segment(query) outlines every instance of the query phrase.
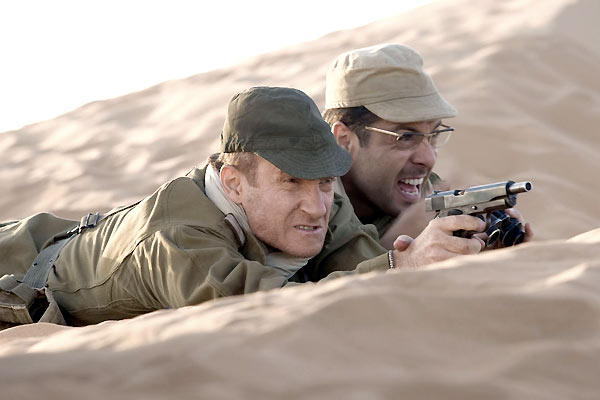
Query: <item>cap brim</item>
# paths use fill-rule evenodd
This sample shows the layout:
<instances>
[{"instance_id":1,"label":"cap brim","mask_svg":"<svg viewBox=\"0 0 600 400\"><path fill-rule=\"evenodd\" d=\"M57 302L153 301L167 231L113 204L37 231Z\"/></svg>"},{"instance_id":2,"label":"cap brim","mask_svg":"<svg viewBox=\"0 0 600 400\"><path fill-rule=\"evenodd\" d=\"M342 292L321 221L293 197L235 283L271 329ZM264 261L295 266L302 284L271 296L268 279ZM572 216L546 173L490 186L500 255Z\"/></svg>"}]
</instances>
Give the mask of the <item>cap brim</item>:
<instances>
[{"instance_id":1,"label":"cap brim","mask_svg":"<svg viewBox=\"0 0 600 400\"><path fill-rule=\"evenodd\" d=\"M382 119L392 122L401 123L425 121L455 117L457 114L457 110L448 103L437 93L425 96L396 99L364 105L367 109Z\"/></svg>"},{"instance_id":2,"label":"cap brim","mask_svg":"<svg viewBox=\"0 0 600 400\"><path fill-rule=\"evenodd\" d=\"M323 148L308 151L304 150L295 149L274 151L270 150L254 151L260 156L291 176L301 179L308 179L310 180L331 177L343 176L349 171L352 161L351 155L347 151L336 144L321 147Z\"/></svg>"}]
</instances>

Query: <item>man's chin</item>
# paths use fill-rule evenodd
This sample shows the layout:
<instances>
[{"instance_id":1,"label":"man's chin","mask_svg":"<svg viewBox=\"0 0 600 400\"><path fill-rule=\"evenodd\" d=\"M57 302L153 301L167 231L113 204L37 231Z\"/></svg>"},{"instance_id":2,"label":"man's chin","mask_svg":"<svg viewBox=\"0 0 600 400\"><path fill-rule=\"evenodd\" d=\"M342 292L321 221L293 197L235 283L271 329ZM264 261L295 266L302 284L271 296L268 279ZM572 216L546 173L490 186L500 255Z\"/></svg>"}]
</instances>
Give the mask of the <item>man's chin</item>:
<instances>
[{"instance_id":1,"label":"man's chin","mask_svg":"<svg viewBox=\"0 0 600 400\"><path fill-rule=\"evenodd\" d=\"M285 252L291 256L301 258L310 258L314 257L319 254L322 248L322 247L317 250L319 251L311 250L296 250L296 249Z\"/></svg>"},{"instance_id":2,"label":"man's chin","mask_svg":"<svg viewBox=\"0 0 600 400\"><path fill-rule=\"evenodd\" d=\"M320 253L323 247L323 244L318 245L295 246L282 250L289 255L294 257L303 258L310 258L314 257Z\"/></svg>"},{"instance_id":3,"label":"man's chin","mask_svg":"<svg viewBox=\"0 0 600 400\"><path fill-rule=\"evenodd\" d=\"M388 204L387 210L385 210L386 215L396 216L400 215L409 208L414 205L419 203L421 199L417 198L409 200L404 198L400 198L396 197L391 205L391 208Z\"/></svg>"},{"instance_id":4,"label":"man's chin","mask_svg":"<svg viewBox=\"0 0 600 400\"><path fill-rule=\"evenodd\" d=\"M305 240L307 238L289 237L285 240L279 240L270 242L261 238L260 238L270 251L278 252L279 251L293 257L304 258L312 258L320 253L324 245L324 237L317 241L315 237L310 240ZM294 243L291 246L290 243Z\"/></svg>"}]
</instances>

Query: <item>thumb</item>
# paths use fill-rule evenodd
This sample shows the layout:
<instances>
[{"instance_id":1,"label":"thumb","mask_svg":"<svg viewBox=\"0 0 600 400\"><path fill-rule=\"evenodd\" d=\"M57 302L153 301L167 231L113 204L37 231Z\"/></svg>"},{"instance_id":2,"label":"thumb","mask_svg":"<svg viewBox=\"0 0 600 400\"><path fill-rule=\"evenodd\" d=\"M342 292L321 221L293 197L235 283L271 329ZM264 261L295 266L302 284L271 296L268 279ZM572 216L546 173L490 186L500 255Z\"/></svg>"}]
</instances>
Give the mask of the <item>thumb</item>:
<instances>
[{"instance_id":1,"label":"thumb","mask_svg":"<svg viewBox=\"0 0 600 400\"><path fill-rule=\"evenodd\" d=\"M396 239L393 244L394 249L401 252L407 249L413 241L413 238L407 235L401 235L396 238Z\"/></svg>"}]
</instances>

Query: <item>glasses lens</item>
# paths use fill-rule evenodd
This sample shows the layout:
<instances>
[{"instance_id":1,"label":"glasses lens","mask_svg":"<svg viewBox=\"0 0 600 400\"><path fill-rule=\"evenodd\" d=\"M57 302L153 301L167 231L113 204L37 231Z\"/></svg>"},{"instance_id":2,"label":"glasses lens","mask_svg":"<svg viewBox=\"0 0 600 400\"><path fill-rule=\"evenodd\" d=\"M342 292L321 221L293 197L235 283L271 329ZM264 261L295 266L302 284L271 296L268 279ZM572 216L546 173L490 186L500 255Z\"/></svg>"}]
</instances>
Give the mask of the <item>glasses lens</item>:
<instances>
[{"instance_id":1,"label":"glasses lens","mask_svg":"<svg viewBox=\"0 0 600 400\"><path fill-rule=\"evenodd\" d=\"M446 144L449 140L451 136L452 131L448 130L441 130L443 131L435 132L430 138L430 144L431 142L432 147L437 148L442 146Z\"/></svg>"},{"instance_id":2,"label":"glasses lens","mask_svg":"<svg viewBox=\"0 0 600 400\"><path fill-rule=\"evenodd\" d=\"M402 149L409 149L413 148L417 146L423 141L424 135L420 133L416 132L405 132L398 135L397 140L397 146Z\"/></svg>"},{"instance_id":3,"label":"glasses lens","mask_svg":"<svg viewBox=\"0 0 600 400\"><path fill-rule=\"evenodd\" d=\"M442 124L443 129L438 130L426 135L418 132L407 131L400 133L372 127L365 126L364 129L382 133L396 137L396 144L399 149L406 150L417 147L423 140L426 137L431 146L435 148L445 145L448 141L454 129L448 126Z\"/></svg>"}]
</instances>

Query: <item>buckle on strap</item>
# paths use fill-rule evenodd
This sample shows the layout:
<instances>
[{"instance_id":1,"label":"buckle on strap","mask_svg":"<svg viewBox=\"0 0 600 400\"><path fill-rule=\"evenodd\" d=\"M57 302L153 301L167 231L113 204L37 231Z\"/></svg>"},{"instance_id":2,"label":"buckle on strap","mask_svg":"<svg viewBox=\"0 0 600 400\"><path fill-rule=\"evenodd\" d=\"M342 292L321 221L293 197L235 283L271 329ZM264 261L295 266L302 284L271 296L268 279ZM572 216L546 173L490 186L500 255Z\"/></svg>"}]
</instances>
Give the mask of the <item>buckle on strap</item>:
<instances>
[{"instance_id":1,"label":"buckle on strap","mask_svg":"<svg viewBox=\"0 0 600 400\"><path fill-rule=\"evenodd\" d=\"M80 223L77 229L77 233L81 233L84 229L91 228L95 227L100 219L100 216L98 212L94 214L90 213L89 213L81 219Z\"/></svg>"}]
</instances>

